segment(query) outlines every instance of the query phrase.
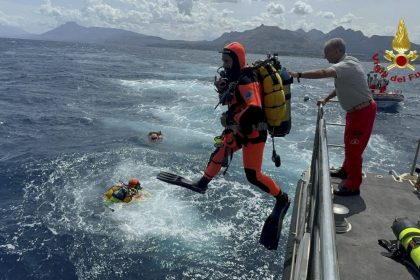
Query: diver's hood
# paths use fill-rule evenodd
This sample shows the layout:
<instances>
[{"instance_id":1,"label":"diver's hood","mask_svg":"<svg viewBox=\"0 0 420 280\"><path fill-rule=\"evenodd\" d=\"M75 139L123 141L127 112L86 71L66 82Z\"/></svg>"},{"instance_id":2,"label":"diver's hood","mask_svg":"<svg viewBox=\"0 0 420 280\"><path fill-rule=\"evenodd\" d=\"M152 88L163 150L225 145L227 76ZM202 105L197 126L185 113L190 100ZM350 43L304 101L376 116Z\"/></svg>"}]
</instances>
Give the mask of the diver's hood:
<instances>
[{"instance_id":1,"label":"diver's hood","mask_svg":"<svg viewBox=\"0 0 420 280\"><path fill-rule=\"evenodd\" d=\"M225 69L227 78L231 81L237 80L239 77L241 69L245 67L246 66L245 51L243 45L238 42L234 42L229 44L224 47L222 53L228 55L232 58L233 62L232 67L231 69Z\"/></svg>"}]
</instances>

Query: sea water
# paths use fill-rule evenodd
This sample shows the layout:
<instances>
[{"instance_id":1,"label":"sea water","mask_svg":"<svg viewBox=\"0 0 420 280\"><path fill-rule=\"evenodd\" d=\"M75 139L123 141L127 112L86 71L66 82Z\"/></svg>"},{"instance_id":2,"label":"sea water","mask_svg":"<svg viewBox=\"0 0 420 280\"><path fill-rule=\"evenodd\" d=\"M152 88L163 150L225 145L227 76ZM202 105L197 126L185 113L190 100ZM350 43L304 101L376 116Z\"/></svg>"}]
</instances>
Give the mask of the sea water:
<instances>
[{"instance_id":1,"label":"sea water","mask_svg":"<svg viewBox=\"0 0 420 280\"><path fill-rule=\"evenodd\" d=\"M211 182L209 190L203 195L158 181L155 176L161 170L177 173L192 179L199 179L214 148L213 138L222 132L219 117L225 108L214 108L218 100L212 84L216 70L221 64L220 54L215 51L183 50L159 48L129 48L53 42L6 39L0 39L0 276L4 279L281 279L284 250L268 251L258 243L260 231L274 204L274 199L248 183L243 171L241 153L235 154L227 175L221 174ZM282 159L282 167L276 168L271 160L272 140L268 139L264 157L263 170L277 182L293 199L296 183L310 164L317 112L316 99L330 93L334 86L332 80L303 80L292 85L292 131L286 138L275 138L275 146ZM400 173L409 171L419 136L420 82L413 81L395 86L405 94L405 102L395 112L378 112L372 137L364 155L364 170L384 174L393 169ZM138 177L151 196L141 203L115 207L113 211L103 206L102 196L108 187L120 181L127 181L132 177ZM301 71L329 66L323 58L280 57L282 64L290 70ZM328 122L344 122L344 112L337 104L329 103L325 108ZM328 127L327 132L330 143L341 144L343 129L339 127ZM330 165L340 166L343 156L342 149L330 149ZM279 248L285 247L292 210L288 211ZM147 132L161 130L164 136L163 142L149 143ZM263 59L264 55L248 55L248 60ZM363 62L367 72L371 69L371 62ZM304 95L309 95L309 101L304 101Z\"/></svg>"}]
</instances>

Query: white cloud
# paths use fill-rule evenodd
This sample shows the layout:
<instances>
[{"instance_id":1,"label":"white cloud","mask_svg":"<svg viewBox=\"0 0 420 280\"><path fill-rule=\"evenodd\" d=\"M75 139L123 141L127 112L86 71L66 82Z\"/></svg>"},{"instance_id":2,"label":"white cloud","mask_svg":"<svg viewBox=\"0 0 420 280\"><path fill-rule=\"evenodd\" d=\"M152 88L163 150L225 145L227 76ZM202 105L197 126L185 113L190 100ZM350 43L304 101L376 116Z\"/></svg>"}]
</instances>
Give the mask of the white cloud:
<instances>
[{"instance_id":1,"label":"white cloud","mask_svg":"<svg viewBox=\"0 0 420 280\"><path fill-rule=\"evenodd\" d=\"M7 15L1 11L0 12L0 25L18 27L19 25L19 24L23 19L22 17Z\"/></svg>"},{"instance_id":2,"label":"white cloud","mask_svg":"<svg viewBox=\"0 0 420 280\"><path fill-rule=\"evenodd\" d=\"M96 1L98 2L88 7L84 10L82 12L84 16L90 19L92 19L96 21L110 23L108 24L116 23L120 22L122 20L126 20L129 18L129 14L124 14L120 9L114 8L111 6L107 4L101 3L97 3L100 1Z\"/></svg>"},{"instance_id":3,"label":"white cloud","mask_svg":"<svg viewBox=\"0 0 420 280\"><path fill-rule=\"evenodd\" d=\"M319 16L327 19L333 19L335 18L335 14L332 12L324 11L320 11L316 14Z\"/></svg>"},{"instance_id":4,"label":"white cloud","mask_svg":"<svg viewBox=\"0 0 420 280\"><path fill-rule=\"evenodd\" d=\"M214 0L210 2L221 3L243 3L260 2L264 2L267 0ZM198 0L193 0L196 1L200 1Z\"/></svg>"},{"instance_id":5,"label":"white cloud","mask_svg":"<svg viewBox=\"0 0 420 280\"><path fill-rule=\"evenodd\" d=\"M286 9L285 8L282 4L273 2L271 2L267 5L267 9L268 13L273 14L282 14L284 13Z\"/></svg>"},{"instance_id":6,"label":"white cloud","mask_svg":"<svg viewBox=\"0 0 420 280\"><path fill-rule=\"evenodd\" d=\"M351 2L340 0L327 0L310 1L306 0L287 1L283 0L82 0L66 1L62 0L10 1L1 1L0 24L19 27L32 32L44 32L68 21L75 21L82 25L119 28L150 35L155 35L170 39L185 39L189 40L210 39L216 38L224 32L237 31L254 28L262 24L278 26L287 29L302 28L306 30L313 27L324 32L328 32L339 25L356 30L362 30L364 34L394 35L399 16L391 12L401 7L396 3L391 3L387 5L378 6L368 1L362 7ZM420 42L420 33L417 15L406 14L405 19L408 24L410 41ZM409 5L415 6L417 0L407 0ZM379 12L374 14L368 12L375 8ZM343 16L343 11L348 14Z\"/></svg>"},{"instance_id":7,"label":"white cloud","mask_svg":"<svg viewBox=\"0 0 420 280\"><path fill-rule=\"evenodd\" d=\"M178 39L195 40L216 38L225 32L236 31L241 31L254 28L262 24L276 26L281 28L294 30L300 28L307 30L314 28L327 32L339 25L357 30L362 30L366 34L384 34L384 29L373 30L369 24L364 25L363 21L350 12L342 17L337 17L334 11L322 10L314 12L312 6L302 0L288 4L283 4L277 0L140 0L82 0L77 8L71 8L66 4L60 4L55 0L44 0L37 10L41 17L36 24L43 24L48 30L68 21L75 21L84 26L93 26L119 28L149 35L154 35L169 39ZM0 24L17 25L30 20L7 17L4 13L0 13ZM420 31L414 30L409 33L411 39L416 39L420 37ZM390 33L395 34L394 26ZM287 5L292 5L291 10Z\"/></svg>"},{"instance_id":8,"label":"white cloud","mask_svg":"<svg viewBox=\"0 0 420 280\"><path fill-rule=\"evenodd\" d=\"M183 14L191 16L191 12L193 5L193 4L192 0L178 0L177 6L178 6L179 11Z\"/></svg>"},{"instance_id":9,"label":"white cloud","mask_svg":"<svg viewBox=\"0 0 420 280\"><path fill-rule=\"evenodd\" d=\"M50 0L44 0L43 4L41 5L37 11L39 13L44 16L52 17L53 21L62 23L63 22L76 20L80 19L81 14L79 10L75 9L70 9L57 6L53 6L53 5Z\"/></svg>"},{"instance_id":10,"label":"white cloud","mask_svg":"<svg viewBox=\"0 0 420 280\"><path fill-rule=\"evenodd\" d=\"M237 3L241 1L242 0L215 0L212 2L221 3Z\"/></svg>"},{"instance_id":11,"label":"white cloud","mask_svg":"<svg viewBox=\"0 0 420 280\"><path fill-rule=\"evenodd\" d=\"M300 15L304 15L309 14L313 12L312 6L302 1L298 1L294 3L294 7L292 8L291 13L294 13Z\"/></svg>"},{"instance_id":12,"label":"white cloud","mask_svg":"<svg viewBox=\"0 0 420 280\"><path fill-rule=\"evenodd\" d=\"M253 28L262 24L250 19L244 21L243 18L236 18L232 10L224 8L213 0L156 0L152 2L147 0L121 0L117 3L107 0L86 0L83 7L74 10L55 5L50 0L46 0L38 10L48 21L44 24L54 27L67 21L75 21L86 26L97 26L119 28L150 35L157 35L167 39L188 39L193 40L218 37L224 32L243 30L247 28ZM285 10L284 5L271 3L267 7L272 14L267 13L262 16L263 23L275 25L283 22L281 15ZM251 0L241 0L246 2Z\"/></svg>"},{"instance_id":13,"label":"white cloud","mask_svg":"<svg viewBox=\"0 0 420 280\"><path fill-rule=\"evenodd\" d=\"M335 21L334 20L334 24L338 26L339 25L349 25L355 20L359 18L354 15L355 14L349 13L347 14L341 18Z\"/></svg>"},{"instance_id":14,"label":"white cloud","mask_svg":"<svg viewBox=\"0 0 420 280\"><path fill-rule=\"evenodd\" d=\"M396 26L386 25L381 25L377 23L369 23L364 27L363 32L366 36L378 35L387 36L395 36L396 34L397 28ZM417 27L412 27L407 30L409 39L412 43L416 43L420 42L420 26L415 26ZM419 52L420 50L416 50Z\"/></svg>"},{"instance_id":15,"label":"white cloud","mask_svg":"<svg viewBox=\"0 0 420 280\"><path fill-rule=\"evenodd\" d=\"M409 30L409 37L410 41L416 43L416 44L420 44L420 26L416 26L415 28L412 28L412 30ZM420 52L420 49L416 50L419 52Z\"/></svg>"},{"instance_id":16,"label":"white cloud","mask_svg":"<svg viewBox=\"0 0 420 280\"><path fill-rule=\"evenodd\" d=\"M391 30L390 26L386 27L380 25L376 23L370 23L362 30L363 34L367 36L378 35L391 35L393 31Z\"/></svg>"},{"instance_id":17,"label":"white cloud","mask_svg":"<svg viewBox=\"0 0 420 280\"><path fill-rule=\"evenodd\" d=\"M290 29L295 30L300 29L304 29L302 30L308 31L312 29L314 29L314 24L313 22L309 22L303 19L297 21L292 23L292 25Z\"/></svg>"}]
</instances>

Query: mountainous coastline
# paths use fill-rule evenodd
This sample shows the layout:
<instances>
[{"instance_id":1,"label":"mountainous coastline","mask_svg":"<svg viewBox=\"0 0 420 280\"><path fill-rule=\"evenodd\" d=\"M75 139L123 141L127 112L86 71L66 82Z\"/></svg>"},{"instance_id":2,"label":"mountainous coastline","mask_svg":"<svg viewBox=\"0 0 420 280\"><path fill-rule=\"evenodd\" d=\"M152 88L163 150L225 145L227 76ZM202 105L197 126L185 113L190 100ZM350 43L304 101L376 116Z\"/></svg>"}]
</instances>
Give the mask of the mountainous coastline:
<instances>
[{"instance_id":1,"label":"mountainous coastline","mask_svg":"<svg viewBox=\"0 0 420 280\"><path fill-rule=\"evenodd\" d=\"M314 29L307 32L301 29L295 31L287 30L274 26L268 26L262 25L256 28L240 32L234 31L222 34L219 38L211 41L198 41L168 40L155 36L151 36L121 29L97 27L83 27L74 22L68 22L54 29L39 35L21 33L10 37L41 40L90 43L131 47L143 46L177 48L187 48L207 50L219 50L228 43L234 41L239 41L243 43L249 52L256 53L271 53L275 52L284 55L294 55L319 57L323 55L323 50L324 42L330 38L339 37L343 38L347 44L347 48L349 53L356 56L361 59L370 59L373 54L378 52L382 52L387 49L391 49L392 36L381 36L375 35L371 37L367 37L360 31L356 31L349 29L345 29L341 26L325 34L321 31ZM410 48L420 50L420 45L412 43ZM7 37L11 36L5 36L0 33L0 36Z\"/></svg>"},{"instance_id":2,"label":"mountainous coastline","mask_svg":"<svg viewBox=\"0 0 420 280\"><path fill-rule=\"evenodd\" d=\"M19 37L31 35L29 33L19 28L11 26L1 25L0 23L0 37Z\"/></svg>"},{"instance_id":3,"label":"mountainous coastline","mask_svg":"<svg viewBox=\"0 0 420 280\"><path fill-rule=\"evenodd\" d=\"M130 31L112 28L94 27L83 27L74 22L69 22L54 29L34 37L34 39L57 41L79 42L84 43L113 44L134 44L149 45L163 42L167 40L154 36L150 36Z\"/></svg>"}]
</instances>

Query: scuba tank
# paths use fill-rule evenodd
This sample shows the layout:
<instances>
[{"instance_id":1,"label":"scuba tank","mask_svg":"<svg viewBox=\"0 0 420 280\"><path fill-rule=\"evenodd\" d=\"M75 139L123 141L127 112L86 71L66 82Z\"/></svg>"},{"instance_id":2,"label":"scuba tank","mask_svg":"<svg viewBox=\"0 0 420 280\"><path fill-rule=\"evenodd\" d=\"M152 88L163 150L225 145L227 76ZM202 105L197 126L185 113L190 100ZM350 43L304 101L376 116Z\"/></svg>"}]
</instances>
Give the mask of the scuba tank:
<instances>
[{"instance_id":1,"label":"scuba tank","mask_svg":"<svg viewBox=\"0 0 420 280\"><path fill-rule=\"evenodd\" d=\"M281 67L278 71L283 82L283 88L285 95L286 105L286 109L285 116L280 125L274 132L276 137L282 137L289 133L291 128L291 85L293 82L293 77L291 77L288 73L286 68L285 67Z\"/></svg>"},{"instance_id":2,"label":"scuba tank","mask_svg":"<svg viewBox=\"0 0 420 280\"><path fill-rule=\"evenodd\" d=\"M400 249L403 249L407 257L411 259L411 261L415 264L416 268L420 271L420 226L411 221L407 218L398 218L393 222L392 229L400 244Z\"/></svg>"},{"instance_id":3,"label":"scuba tank","mask_svg":"<svg viewBox=\"0 0 420 280\"><path fill-rule=\"evenodd\" d=\"M276 68L270 63L267 63L260 66L256 69L259 80L262 87L262 93L261 97L262 101L262 106L267 124L268 124L270 132L279 126L285 118L286 112L286 103L282 80Z\"/></svg>"},{"instance_id":4,"label":"scuba tank","mask_svg":"<svg viewBox=\"0 0 420 280\"><path fill-rule=\"evenodd\" d=\"M293 82L293 78L288 73L286 68L282 66L278 58L278 54L268 54L266 60L254 62L253 67L259 79L259 81L262 86L262 93L261 97L263 102L263 108L268 128L268 132L274 137L283 137L290 133L291 125L291 85Z\"/></svg>"},{"instance_id":5,"label":"scuba tank","mask_svg":"<svg viewBox=\"0 0 420 280\"><path fill-rule=\"evenodd\" d=\"M293 78L288 73L286 68L282 66L278 58L278 54L268 54L266 60L261 63L257 63L256 65L265 65L266 68L259 67L260 76L265 77L264 71L260 69L266 70L271 73L271 68L275 72L272 77L273 85L265 85L272 80L264 78L262 82L263 88L263 106L268 123L268 131L272 139L273 147L271 160L275 163L276 168L281 166L281 160L280 155L276 152L274 144L274 137L283 137L290 133L291 127L291 85L293 82ZM280 89L282 97L277 101L283 104L280 110L279 106L273 106L272 102L269 105L267 101L272 101L272 100L266 98L271 96L266 94L266 91L270 92L276 89ZM267 110L276 116L270 119L277 121L274 123L270 123L268 113L267 115ZM279 81L279 85L274 83L277 78Z\"/></svg>"}]
</instances>

